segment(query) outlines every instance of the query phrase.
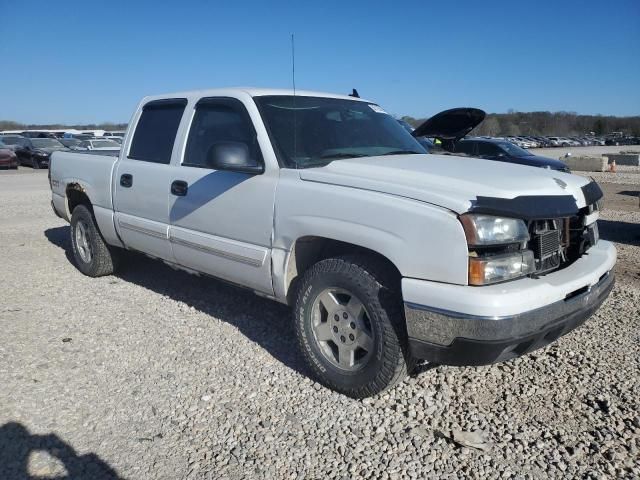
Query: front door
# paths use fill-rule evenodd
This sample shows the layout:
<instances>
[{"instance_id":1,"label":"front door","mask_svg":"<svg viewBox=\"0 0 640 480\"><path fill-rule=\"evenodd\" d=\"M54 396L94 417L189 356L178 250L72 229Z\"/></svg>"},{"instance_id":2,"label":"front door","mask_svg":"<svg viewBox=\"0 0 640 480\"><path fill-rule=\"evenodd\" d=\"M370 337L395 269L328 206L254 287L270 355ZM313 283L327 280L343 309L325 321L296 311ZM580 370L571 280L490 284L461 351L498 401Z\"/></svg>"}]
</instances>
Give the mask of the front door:
<instances>
[{"instance_id":1,"label":"front door","mask_svg":"<svg viewBox=\"0 0 640 480\"><path fill-rule=\"evenodd\" d=\"M190 268L273 295L270 264L274 198L277 181L277 170L266 170L259 175L230 170L217 170L212 168L209 158L214 145L222 143L245 144L254 159L264 164L253 123L243 103L236 98L202 98L196 106L182 162L173 167L172 190L169 201L170 240L177 263Z\"/></svg>"}]
</instances>

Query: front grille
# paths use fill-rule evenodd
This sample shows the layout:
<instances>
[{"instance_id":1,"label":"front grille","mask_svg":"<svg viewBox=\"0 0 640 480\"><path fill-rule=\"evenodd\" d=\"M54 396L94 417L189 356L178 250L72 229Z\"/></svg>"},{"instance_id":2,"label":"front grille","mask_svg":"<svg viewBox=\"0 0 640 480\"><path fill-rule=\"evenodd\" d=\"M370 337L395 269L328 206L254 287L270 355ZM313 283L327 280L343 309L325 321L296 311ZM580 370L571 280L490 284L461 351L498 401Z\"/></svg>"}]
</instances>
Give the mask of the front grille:
<instances>
[{"instance_id":1,"label":"front grille","mask_svg":"<svg viewBox=\"0 0 640 480\"><path fill-rule=\"evenodd\" d=\"M589 206L580 211L579 215L568 218L549 219L530 221L529 226L530 240L527 247L534 252L534 256L536 268L536 274L543 274L567 266L579 258L592 246L598 241L597 226L585 227L584 222L585 216L597 207Z\"/></svg>"},{"instance_id":2,"label":"front grille","mask_svg":"<svg viewBox=\"0 0 640 480\"><path fill-rule=\"evenodd\" d=\"M538 258L544 259L549 257L558 252L561 242L559 230L551 230L537 235L535 239L535 248L534 252Z\"/></svg>"},{"instance_id":3,"label":"front grille","mask_svg":"<svg viewBox=\"0 0 640 480\"><path fill-rule=\"evenodd\" d=\"M530 226L531 232L531 240L529 246L534 253L537 273L544 273L559 267L563 259L562 247L562 233L561 228L564 224L562 220L551 219L549 220L540 220L536 221Z\"/></svg>"}]
</instances>

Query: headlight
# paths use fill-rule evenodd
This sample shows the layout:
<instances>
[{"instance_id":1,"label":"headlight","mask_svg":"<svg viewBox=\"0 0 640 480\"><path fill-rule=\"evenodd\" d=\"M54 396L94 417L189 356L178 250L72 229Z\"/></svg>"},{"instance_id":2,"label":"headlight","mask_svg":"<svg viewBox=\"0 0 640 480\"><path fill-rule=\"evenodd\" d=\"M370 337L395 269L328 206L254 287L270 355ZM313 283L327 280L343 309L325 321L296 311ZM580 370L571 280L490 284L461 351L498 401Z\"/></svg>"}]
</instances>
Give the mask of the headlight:
<instances>
[{"instance_id":1,"label":"headlight","mask_svg":"<svg viewBox=\"0 0 640 480\"><path fill-rule=\"evenodd\" d=\"M485 285L504 281L517 278L531 273L535 271L535 264L534 255L531 250L525 250L520 252L486 257L469 257L469 276L468 280L470 285Z\"/></svg>"},{"instance_id":2,"label":"headlight","mask_svg":"<svg viewBox=\"0 0 640 480\"><path fill-rule=\"evenodd\" d=\"M472 246L477 246L500 245L512 243L521 243L529 240L529 236L526 224L523 220L518 219L479 214L465 214L460 217L465 233L468 244Z\"/></svg>"}]
</instances>

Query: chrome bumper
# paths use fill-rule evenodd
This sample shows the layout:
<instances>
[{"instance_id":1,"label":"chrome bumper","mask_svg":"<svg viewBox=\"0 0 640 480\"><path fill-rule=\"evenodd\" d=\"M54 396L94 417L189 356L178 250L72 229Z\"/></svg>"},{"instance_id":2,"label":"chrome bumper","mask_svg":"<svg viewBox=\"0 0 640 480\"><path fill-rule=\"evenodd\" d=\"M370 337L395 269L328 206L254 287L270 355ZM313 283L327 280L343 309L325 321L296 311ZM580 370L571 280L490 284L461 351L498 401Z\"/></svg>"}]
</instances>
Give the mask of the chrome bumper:
<instances>
[{"instance_id":1,"label":"chrome bumper","mask_svg":"<svg viewBox=\"0 0 640 480\"><path fill-rule=\"evenodd\" d=\"M405 302L405 315L411 352L415 357L436 363L454 365L483 365L505 360L524 354L547 345L585 322L599 307L608 296L614 285L614 275L612 271L604 273L596 284L572 293L562 300L537 309L513 315L489 317L471 315Z\"/></svg>"}]
</instances>

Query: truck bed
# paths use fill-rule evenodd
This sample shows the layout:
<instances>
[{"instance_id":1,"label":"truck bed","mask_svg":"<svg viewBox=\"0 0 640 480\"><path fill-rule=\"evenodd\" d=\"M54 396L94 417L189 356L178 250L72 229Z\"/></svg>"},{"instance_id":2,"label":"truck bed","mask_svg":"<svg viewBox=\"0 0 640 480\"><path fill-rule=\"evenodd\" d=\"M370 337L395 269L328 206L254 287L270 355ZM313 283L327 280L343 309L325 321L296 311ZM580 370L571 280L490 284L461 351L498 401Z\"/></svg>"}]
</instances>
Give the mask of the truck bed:
<instances>
[{"instance_id":1,"label":"truck bed","mask_svg":"<svg viewBox=\"0 0 640 480\"><path fill-rule=\"evenodd\" d=\"M52 185L52 191L54 195L54 203L61 200L55 196L64 198L67 188L70 184L75 184L91 198L94 208L99 207L109 210L113 210L112 195L112 179L113 171L119 152L105 151L101 152L87 151L78 152L70 151L52 153L50 164L50 170Z\"/></svg>"}]
</instances>

